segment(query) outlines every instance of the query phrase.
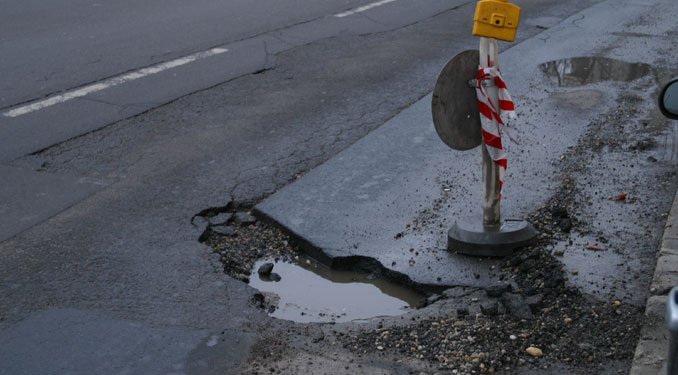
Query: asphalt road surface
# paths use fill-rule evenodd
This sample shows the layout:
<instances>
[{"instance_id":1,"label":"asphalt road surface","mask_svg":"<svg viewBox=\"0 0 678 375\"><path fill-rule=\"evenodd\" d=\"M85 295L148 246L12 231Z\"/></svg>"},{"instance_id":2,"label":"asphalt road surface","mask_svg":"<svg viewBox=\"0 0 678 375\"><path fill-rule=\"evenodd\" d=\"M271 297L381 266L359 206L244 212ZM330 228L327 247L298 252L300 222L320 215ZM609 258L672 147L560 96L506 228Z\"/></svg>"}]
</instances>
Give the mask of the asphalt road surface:
<instances>
[{"instance_id":1,"label":"asphalt road surface","mask_svg":"<svg viewBox=\"0 0 678 375\"><path fill-rule=\"evenodd\" d=\"M2 92L0 107L5 108L94 82L126 72L164 62L287 27L299 23L338 13L359 5L360 1L341 0L321 1L269 0L254 2L241 0L221 1L212 0L186 1L124 1L110 2L61 0L47 3L40 1L3 1L2 22L0 26L2 60L0 67L4 73L0 85Z\"/></svg>"},{"instance_id":2,"label":"asphalt road surface","mask_svg":"<svg viewBox=\"0 0 678 375\"><path fill-rule=\"evenodd\" d=\"M3 141L11 143L3 146L3 158L16 157L18 152L30 152L34 147L48 146L153 107L189 93L262 68L266 66L267 38L257 36L269 35L268 39L275 37L275 32L297 24L335 15L358 5L359 1L268 1L262 2L205 0L197 1L98 2L94 1L22 2L3 1L0 30L0 69L3 73L0 83L0 107L3 111ZM47 97L59 101L64 96L76 99L74 105L63 104L60 108L41 109L49 106L38 102ZM91 95L117 84L105 80L123 75L124 88L104 96ZM169 69L161 64L188 64L187 59L196 59L188 70L172 70L158 79L150 78ZM215 55L193 56L221 46ZM44 124L48 119L54 121L55 117L61 120L47 129ZM255 45L241 46L238 41L248 41ZM139 69L156 67L152 74ZM30 108L20 106L37 102L37 106ZM83 87L89 95L81 95ZM123 73L138 73L131 77Z\"/></svg>"},{"instance_id":3,"label":"asphalt road surface","mask_svg":"<svg viewBox=\"0 0 678 375\"><path fill-rule=\"evenodd\" d=\"M165 373L231 369L243 361L250 346L270 318L247 303L254 290L224 275L209 248L199 244L189 218L203 209L225 204L230 198L243 205L258 202L309 169L325 161L431 91L437 73L450 57L478 43L469 33L475 1L257 1L152 1L141 2L41 1L0 1L0 174L0 348L0 374L43 373ZM516 1L523 9L519 40L535 35L596 1L534 1ZM217 332L231 346L209 345Z\"/></svg>"}]
</instances>

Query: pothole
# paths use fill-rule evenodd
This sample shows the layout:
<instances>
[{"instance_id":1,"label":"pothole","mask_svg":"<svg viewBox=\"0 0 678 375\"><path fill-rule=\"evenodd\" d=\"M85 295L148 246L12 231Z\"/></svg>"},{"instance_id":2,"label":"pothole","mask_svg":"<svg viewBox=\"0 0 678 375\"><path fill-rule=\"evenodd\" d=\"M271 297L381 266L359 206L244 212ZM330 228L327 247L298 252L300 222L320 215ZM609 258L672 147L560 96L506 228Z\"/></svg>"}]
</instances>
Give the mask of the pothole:
<instances>
[{"instance_id":1,"label":"pothole","mask_svg":"<svg viewBox=\"0 0 678 375\"><path fill-rule=\"evenodd\" d=\"M540 64L540 69L544 72L546 76L559 86L568 87L572 87L606 81L619 81L626 82L638 79L651 73L652 69L650 65L642 63L631 63L614 59L602 57L576 57L552 61Z\"/></svg>"},{"instance_id":2,"label":"pothole","mask_svg":"<svg viewBox=\"0 0 678 375\"><path fill-rule=\"evenodd\" d=\"M425 296L411 289L384 279L376 278L371 274L354 271L332 269L309 258L302 257L294 261L267 259L257 261L251 273L249 285L262 292L262 301L272 317L304 323L319 322L344 322L368 319L375 317L400 315L421 306L425 301Z\"/></svg>"},{"instance_id":3,"label":"pothole","mask_svg":"<svg viewBox=\"0 0 678 375\"><path fill-rule=\"evenodd\" d=\"M362 257L351 257L332 259L332 268L306 255L287 234L269 224L259 221L245 209L234 209L230 203L225 206L203 210L193 218L192 224L203 228L199 240L208 245L218 254L225 273L248 284L259 291L254 297L253 302L266 311L273 317L303 323L336 323L399 315L425 305L427 296L442 288L416 284L404 275L387 269L374 259ZM270 270L258 271L267 263Z\"/></svg>"},{"instance_id":4,"label":"pothole","mask_svg":"<svg viewBox=\"0 0 678 375\"><path fill-rule=\"evenodd\" d=\"M558 370L558 366L565 364L576 372L601 373L613 366L623 367L632 357L638 335L638 318L642 311L639 307L621 300L595 300L570 285L562 263L550 251L552 244L568 240L571 231L582 225L574 215L577 195L575 180L564 174L561 187L547 203L530 216L530 220L542 235L535 245L522 249L504 260L502 271L509 275L516 287L497 290L486 290L484 295L474 293L469 310L461 311L435 304L439 311L404 324L395 320L387 321L376 329L367 329L339 337L345 348L357 354L378 353L377 355L422 360L433 364L444 373L456 371L460 373L532 373L528 370L515 370L520 367L529 366L555 373L571 372ZM539 359L542 355L549 360Z\"/></svg>"}]
</instances>

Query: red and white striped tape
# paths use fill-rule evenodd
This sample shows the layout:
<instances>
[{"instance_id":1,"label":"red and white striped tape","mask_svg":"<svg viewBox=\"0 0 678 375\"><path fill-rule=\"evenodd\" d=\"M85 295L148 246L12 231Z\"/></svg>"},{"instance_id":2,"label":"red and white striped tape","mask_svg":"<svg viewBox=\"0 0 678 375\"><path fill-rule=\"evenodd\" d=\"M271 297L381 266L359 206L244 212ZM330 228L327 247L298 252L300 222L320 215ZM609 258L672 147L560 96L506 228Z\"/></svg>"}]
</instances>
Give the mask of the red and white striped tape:
<instances>
[{"instance_id":1,"label":"red and white striped tape","mask_svg":"<svg viewBox=\"0 0 678 375\"><path fill-rule=\"evenodd\" d=\"M479 67L477 75L477 81L476 90L478 101L478 106L481 117L481 123L483 139L490 157L499 168L499 190L502 191L504 177L507 166L507 158L506 153L502 145L502 127L506 130L507 126L506 122L501 117L515 118L515 106L507 89L507 87L496 67L491 67L485 68ZM483 88L483 81L492 81L498 89L498 110L494 105Z\"/></svg>"}]
</instances>

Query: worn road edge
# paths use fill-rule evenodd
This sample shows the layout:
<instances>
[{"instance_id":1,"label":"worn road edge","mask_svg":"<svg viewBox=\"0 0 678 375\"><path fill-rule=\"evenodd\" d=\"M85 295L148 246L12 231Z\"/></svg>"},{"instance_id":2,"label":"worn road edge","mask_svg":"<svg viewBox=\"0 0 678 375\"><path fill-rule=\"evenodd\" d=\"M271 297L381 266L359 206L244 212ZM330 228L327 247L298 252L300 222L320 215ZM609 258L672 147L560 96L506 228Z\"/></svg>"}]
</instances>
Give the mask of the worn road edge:
<instances>
[{"instance_id":1,"label":"worn road edge","mask_svg":"<svg viewBox=\"0 0 678 375\"><path fill-rule=\"evenodd\" d=\"M672 207L666 222L660 247L656 266L646 307L639 340L629 374L635 375L666 374L666 367L669 341L664 316L668 294L672 287L678 285L678 189L673 200Z\"/></svg>"}]
</instances>

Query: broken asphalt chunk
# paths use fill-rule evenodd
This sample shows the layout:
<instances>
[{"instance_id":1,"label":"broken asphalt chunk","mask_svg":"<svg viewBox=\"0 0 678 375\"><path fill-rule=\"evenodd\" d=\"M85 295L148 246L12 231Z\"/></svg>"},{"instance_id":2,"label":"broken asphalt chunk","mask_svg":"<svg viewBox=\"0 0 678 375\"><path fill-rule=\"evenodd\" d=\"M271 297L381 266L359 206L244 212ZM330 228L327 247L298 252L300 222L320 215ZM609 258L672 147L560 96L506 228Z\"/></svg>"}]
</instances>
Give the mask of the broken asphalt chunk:
<instances>
[{"instance_id":1,"label":"broken asphalt chunk","mask_svg":"<svg viewBox=\"0 0 678 375\"><path fill-rule=\"evenodd\" d=\"M521 295L512 293L504 293L501 301L506 309L510 314L522 319L529 319L533 317L533 315L528 304Z\"/></svg>"},{"instance_id":2,"label":"broken asphalt chunk","mask_svg":"<svg viewBox=\"0 0 678 375\"><path fill-rule=\"evenodd\" d=\"M215 234L227 237L233 237L237 236L237 233L233 227L229 226L214 226L210 227L210 229Z\"/></svg>"},{"instance_id":3,"label":"broken asphalt chunk","mask_svg":"<svg viewBox=\"0 0 678 375\"><path fill-rule=\"evenodd\" d=\"M248 225L256 223L258 219L255 217L245 212L238 212L233 216L233 220L237 223L244 224Z\"/></svg>"},{"instance_id":4,"label":"broken asphalt chunk","mask_svg":"<svg viewBox=\"0 0 678 375\"><path fill-rule=\"evenodd\" d=\"M480 304L480 309L483 315L490 316L495 316L499 313L498 304L495 302L487 302L489 303L484 303Z\"/></svg>"},{"instance_id":5,"label":"broken asphalt chunk","mask_svg":"<svg viewBox=\"0 0 678 375\"><path fill-rule=\"evenodd\" d=\"M501 285L492 286L486 289L486 294L488 297L495 298L501 297L503 293L507 292L511 289L511 285L503 284Z\"/></svg>"},{"instance_id":6,"label":"broken asphalt chunk","mask_svg":"<svg viewBox=\"0 0 678 375\"><path fill-rule=\"evenodd\" d=\"M231 220L233 215L230 213L220 213L214 216L206 218L210 224L211 225L216 226L228 224L230 220Z\"/></svg>"}]
</instances>

